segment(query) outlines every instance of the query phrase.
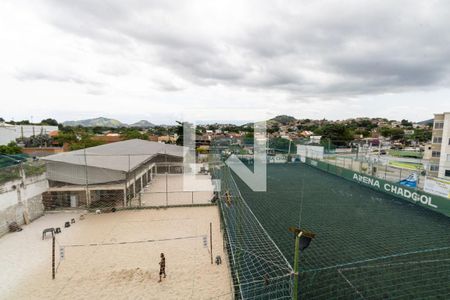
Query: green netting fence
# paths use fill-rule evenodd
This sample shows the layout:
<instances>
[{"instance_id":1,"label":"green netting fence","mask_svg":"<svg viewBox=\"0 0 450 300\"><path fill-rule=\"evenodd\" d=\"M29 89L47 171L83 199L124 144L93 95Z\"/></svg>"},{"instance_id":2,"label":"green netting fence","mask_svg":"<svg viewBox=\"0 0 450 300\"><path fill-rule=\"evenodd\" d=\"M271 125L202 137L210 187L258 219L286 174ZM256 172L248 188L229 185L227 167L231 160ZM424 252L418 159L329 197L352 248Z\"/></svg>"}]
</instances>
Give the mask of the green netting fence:
<instances>
[{"instance_id":1,"label":"green netting fence","mask_svg":"<svg viewBox=\"0 0 450 300\"><path fill-rule=\"evenodd\" d=\"M395 196L373 190L364 185L355 183L304 164L278 164L268 165L267 192L253 192L236 176L237 189L234 193L242 195L242 200L286 258L292 264L294 256L294 236L287 230L291 225L317 233L316 237L308 249L300 254L300 295L302 299L443 299L450 297L450 238L448 232L450 225L450 218ZM251 235L253 230L244 226L239 233L238 228L232 227L231 234L244 239L246 235ZM265 245L258 238L251 241L259 244L259 251L264 253ZM244 256L242 264L254 265L249 258ZM255 268L247 268L248 273L255 272ZM261 269L257 268L260 276L265 272ZM232 247L232 253L236 254L237 249Z\"/></svg>"},{"instance_id":2,"label":"green netting fence","mask_svg":"<svg viewBox=\"0 0 450 300\"><path fill-rule=\"evenodd\" d=\"M292 267L245 202L235 182L232 174L227 166L213 168L213 177L221 181L221 190L219 194L219 202L224 230L224 239L229 258L235 295L235 299L292 299L293 282L292 277Z\"/></svg>"}]
</instances>

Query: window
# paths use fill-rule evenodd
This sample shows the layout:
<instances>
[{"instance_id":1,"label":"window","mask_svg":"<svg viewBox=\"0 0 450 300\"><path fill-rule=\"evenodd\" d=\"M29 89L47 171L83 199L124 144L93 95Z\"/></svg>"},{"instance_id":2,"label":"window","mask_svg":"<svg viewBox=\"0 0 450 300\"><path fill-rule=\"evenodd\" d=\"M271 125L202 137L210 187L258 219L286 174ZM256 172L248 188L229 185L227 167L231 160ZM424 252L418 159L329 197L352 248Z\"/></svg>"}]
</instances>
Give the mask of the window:
<instances>
[{"instance_id":1,"label":"window","mask_svg":"<svg viewBox=\"0 0 450 300\"><path fill-rule=\"evenodd\" d=\"M440 153L441 155L440 151L432 151L432 157L440 157Z\"/></svg>"},{"instance_id":2,"label":"window","mask_svg":"<svg viewBox=\"0 0 450 300\"><path fill-rule=\"evenodd\" d=\"M438 172L439 170L439 165L430 165L430 171L434 172Z\"/></svg>"},{"instance_id":3,"label":"window","mask_svg":"<svg viewBox=\"0 0 450 300\"><path fill-rule=\"evenodd\" d=\"M437 129L443 129L444 125L444 123L442 122L437 122L434 124L434 128Z\"/></svg>"},{"instance_id":4,"label":"window","mask_svg":"<svg viewBox=\"0 0 450 300\"><path fill-rule=\"evenodd\" d=\"M433 143L437 144L441 144L442 142L442 137L434 137L433 139Z\"/></svg>"},{"instance_id":5,"label":"window","mask_svg":"<svg viewBox=\"0 0 450 300\"><path fill-rule=\"evenodd\" d=\"M450 162L450 154L447 154L447 161Z\"/></svg>"},{"instance_id":6,"label":"window","mask_svg":"<svg viewBox=\"0 0 450 300\"><path fill-rule=\"evenodd\" d=\"M446 177L450 177L450 170L445 170L445 175Z\"/></svg>"},{"instance_id":7,"label":"window","mask_svg":"<svg viewBox=\"0 0 450 300\"><path fill-rule=\"evenodd\" d=\"M450 144L450 138L449 140L449 146Z\"/></svg>"}]
</instances>

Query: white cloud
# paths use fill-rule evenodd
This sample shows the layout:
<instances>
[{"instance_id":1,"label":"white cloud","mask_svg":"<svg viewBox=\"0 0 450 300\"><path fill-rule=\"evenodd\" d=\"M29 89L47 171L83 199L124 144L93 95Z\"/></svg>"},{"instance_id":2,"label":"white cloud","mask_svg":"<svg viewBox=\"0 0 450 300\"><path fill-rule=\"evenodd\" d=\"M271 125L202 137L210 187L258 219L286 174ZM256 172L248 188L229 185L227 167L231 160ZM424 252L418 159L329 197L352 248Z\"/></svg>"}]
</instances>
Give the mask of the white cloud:
<instances>
[{"instance_id":1,"label":"white cloud","mask_svg":"<svg viewBox=\"0 0 450 300\"><path fill-rule=\"evenodd\" d=\"M66 1L24 1L4 0L0 10L0 73L2 108L0 116L7 119L55 117L60 120L102 116L116 117L129 122L144 118L154 122L166 123L192 109L234 110L230 117L239 120L252 119L251 110L256 108L274 115L284 113L299 117L340 119L365 115L420 120L432 117L432 113L447 110L449 74L450 38L447 33L450 23L450 5L444 1L391 1L387 2L359 1L141 1L137 0L96 2L86 0Z\"/></svg>"}]
</instances>

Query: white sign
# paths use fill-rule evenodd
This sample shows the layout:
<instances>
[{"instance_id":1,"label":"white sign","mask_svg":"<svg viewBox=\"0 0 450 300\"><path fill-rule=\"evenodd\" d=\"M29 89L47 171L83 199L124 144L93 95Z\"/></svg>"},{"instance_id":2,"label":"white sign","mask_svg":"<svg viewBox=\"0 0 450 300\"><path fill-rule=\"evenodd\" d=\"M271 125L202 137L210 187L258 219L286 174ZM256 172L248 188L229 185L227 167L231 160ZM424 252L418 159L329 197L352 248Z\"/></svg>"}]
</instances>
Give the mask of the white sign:
<instances>
[{"instance_id":1,"label":"white sign","mask_svg":"<svg viewBox=\"0 0 450 300\"><path fill-rule=\"evenodd\" d=\"M446 198L450 198L450 181L438 178L426 177L424 186L424 190L427 192Z\"/></svg>"},{"instance_id":2,"label":"white sign","mask_svg":"<svg viewBox=\"0 0 450 300\"><path fill-rule=\"evenodd\" d=\"M318 159L323 159L324 153L324 147L322 146L301 145L300 145L297 145L297 154L303 157Z\"/></svg>"}]
</instances>

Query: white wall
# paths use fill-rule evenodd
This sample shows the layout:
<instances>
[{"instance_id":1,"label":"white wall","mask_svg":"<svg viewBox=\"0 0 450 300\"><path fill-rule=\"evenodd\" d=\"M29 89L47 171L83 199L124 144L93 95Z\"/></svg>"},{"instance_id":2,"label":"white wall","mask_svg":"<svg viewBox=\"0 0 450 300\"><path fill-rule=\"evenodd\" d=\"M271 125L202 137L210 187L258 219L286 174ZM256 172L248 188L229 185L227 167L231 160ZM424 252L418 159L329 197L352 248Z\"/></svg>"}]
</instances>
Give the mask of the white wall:
<instances>
[{"instance_id":1,"label":"white wall","mask_svg":"<svg viewBox=\"0 0 450 300\"><path fill-rule=\"evenodd\" d=\"M10 125L6 124L4 125L0 125L0 145L5 145L12 141L14 141L18 138L22 137L22 133L24 137L31 137L32 135L47 134L53 131L59 130L57 126L35 125Z\"/></svg>"},{"instance_id":2,"label":"white wall","mask_svg":"<svg viewBox=\"0 0 450 300\"><path fill-rule=\"evenodd\" d=\"M323 159L324 153L324 147L322 146L301 145L300 145L297 145L297 154L301 156L301 157L305 157L319 159Z\"/></svg>"},{"instance_id":3,"label":"white wall","mask_svg":"<svg viewBox=\"0 0 450 300\"><path fill-rule=\"evenodd\" d=\"M16 134L15 127L11 127L1 126L0 124L0 145L5 145L12 141L15 141L16 137Z\"/></svg>"},{"instance_id":4,"label":"white wall","mask_svg":"<svg viewBox=\"0 0 450 300\"><path fill-rule=\"evenodd\" d=\"M30 218L34 219L43 214L42 193L46 192L48 188L48 182L43 175L27 178L24 182L21 179L8 182L2 185L1 186L0 201L0 236L4 234L8 231L8 224L13 221L23 225L24 220L23 217L24 212L27 212Z\"/></svg>"}]
</instances>

